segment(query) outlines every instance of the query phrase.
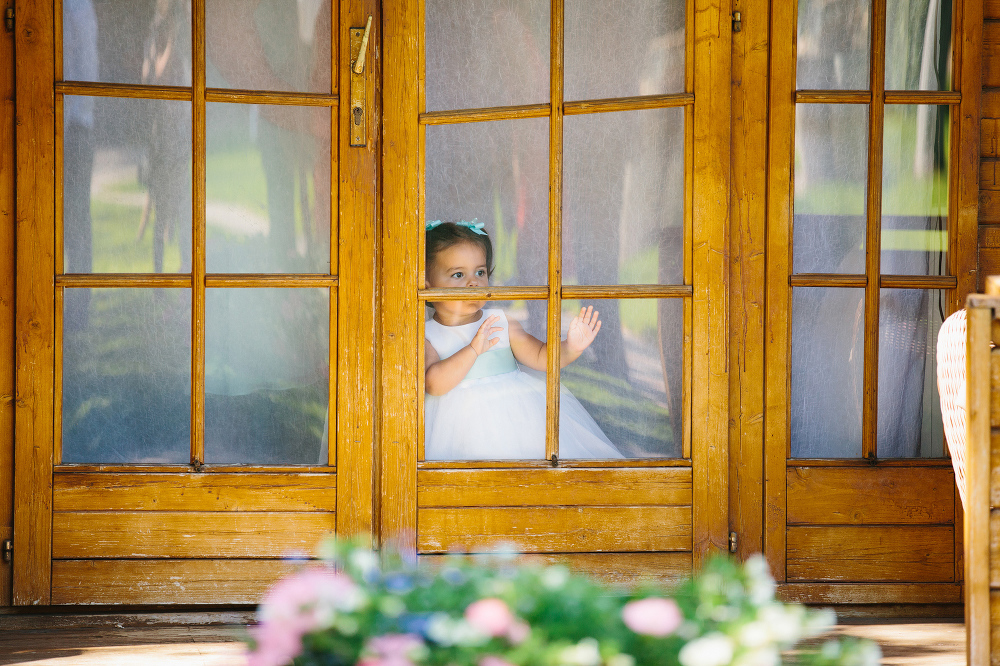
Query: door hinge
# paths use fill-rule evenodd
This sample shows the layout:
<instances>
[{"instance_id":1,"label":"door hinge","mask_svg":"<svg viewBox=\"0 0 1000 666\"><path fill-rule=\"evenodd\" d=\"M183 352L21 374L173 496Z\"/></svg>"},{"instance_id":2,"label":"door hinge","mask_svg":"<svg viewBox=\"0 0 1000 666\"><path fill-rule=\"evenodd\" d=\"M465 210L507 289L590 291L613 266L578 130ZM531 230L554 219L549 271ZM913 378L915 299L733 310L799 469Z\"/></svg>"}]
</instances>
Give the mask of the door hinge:
<instances>
[{"instance_id":1,"label":"door hinge","mask_svg":"<svg viewBox=\"0 0 1000 666\"><path fill-rule=\"evenodd\" d=\"M7 563L11 562L12 558L12 554L13 546L11 538L3 541L2 548L2 557L3 561Z\"/></svg>"},{"instance_id":2,"label":"door hinge","mask_svg":"<svg viewBox=\"0 0 1000 666\"><path fill-rule=\"evenodd\" d=\"M737 33L741 32L741 11L734 11L732 14L732 32Z\"/></svg>"},{"instance_id":3,"label":"door hinge","mask_svg":"<svg viewBox=\"0 0 1000 666\"><path fill-rule=\"evenodd\" d=\"M14 9L12 6L6 8L4 13L4 17L5 27L7 32L12 33L15 27L14 14Z\"/></svg>"},{"instance_id":4,"label":"door hinge","mask_svg":"<svg viewBox=\"0 0 1000 666\"><path fill-rule=\"evenodd\" d=\"M737 532L731 531L729 534L729 553L736 553L738 546L738 537Z\"/></svg>"}]
</instances>

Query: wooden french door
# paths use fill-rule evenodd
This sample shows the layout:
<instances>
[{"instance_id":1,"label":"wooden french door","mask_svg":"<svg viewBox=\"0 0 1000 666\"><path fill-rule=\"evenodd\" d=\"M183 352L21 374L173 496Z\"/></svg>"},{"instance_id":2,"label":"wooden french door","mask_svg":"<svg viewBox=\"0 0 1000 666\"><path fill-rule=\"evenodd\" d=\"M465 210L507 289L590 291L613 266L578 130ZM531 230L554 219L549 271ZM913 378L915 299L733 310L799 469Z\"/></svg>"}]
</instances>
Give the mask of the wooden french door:
<instances>
[{"instance_id":1,"label":"wooden french door","mask_svg":"<svg viewBox=\"0 0 1000 666\"><path fill-rule=\"evenodd\" d=\"M965 51L980 19L967 2L896 3L879 0L826 3L807 1L772 5L768 168L767 321L765 332L765 475L764 550L786 597L818 603L952 604L961 602L961 510L944 444L934 363L938 327L975 287L976 256L975 171L967 161L971 123L977 123L978 58Z\"/></svg>"},{"instance_id":2,"label":"wooden french door","mask_svg":"<svg viewBox=\"0 0 1000 666\"><path fill-rule=\"evenodd\" d=\"M378 2L179 0L134 3L59 0L17 4L18 207L16 485L14 604L96 604L251 603L285 570L281 558L310 553L324 534L371 532L373 518L374 290L380 59Z\"/></svg>"},{"instance_id":3,"label":"wooden french door","mask_svg":"<svg viewBox=\"0 0 1000 666\"><path fill-rule=\"evenodd\" d=\"M728 51L728 9L715 2L676 0L634 2L607 11L578 0L519 0L481 5L430 0L411 0L386 6L383 236L381 481L381 534L429 561L452 549L481 553L503 542L518 552L569 562L579 568L617 577L677 577L711 549L726 549L727 388L725 365L726 188L728 181L728 73L710 54ZM535 425L546 443L530 456L512 456L501 447L490 460L457 460L435 455L427 440L423 376L424 326L432 302L469 299L470 290L425 287L424 223L475 219L484 224L495 248L495 266L490 287L474 292L541 340L558 341L580 304L598 308L605 324L591 350L561 371L558 345L549 344L544 384L546 419ZM571 402L587 411L621 455L606 459L578 459L559 429Z\"/></svg>"}]
</instances>

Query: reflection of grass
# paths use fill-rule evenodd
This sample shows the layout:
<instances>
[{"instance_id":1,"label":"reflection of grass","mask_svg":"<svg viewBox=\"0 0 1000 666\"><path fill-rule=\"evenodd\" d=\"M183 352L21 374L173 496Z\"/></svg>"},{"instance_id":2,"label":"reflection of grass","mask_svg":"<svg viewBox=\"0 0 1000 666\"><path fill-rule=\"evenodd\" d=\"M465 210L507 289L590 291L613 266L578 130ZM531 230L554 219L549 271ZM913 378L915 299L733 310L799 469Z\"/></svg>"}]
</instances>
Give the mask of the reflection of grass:
<instances>
[{"instance_id":1,"label":"reflection of grass","mask_svg":"<svg viewBox=\"0 0 1000 666\"><path fill-rule=\"evenodd\" d=\"M667 409L651 401L624 381L579 364L575 364L563 369L561 376L564 384L584 406L606 434L626 456L637 457L656 455L679 455L675 448Z\"/></svg>"},{"instance_id":2,"label":"reflection of grass","mask_svg":"<svg viewBox=\"0 0 1000 666\"><path fill-rule=\"evenodd\" d=\"M136 237L141 217L141 207L104 202L96 198L91 203L93 230L93 272L151 272L153 268L152 240L154 219L150 218L143 238L137 242ZM177 271L180 266L180 250L177 240L179 235L176 229L173 240L164 246L164 271Z\"/></svg>"},{"instance_id":3,"label":"reflection of grass","mask_svg":"<svg viewBox=\"0 0 1000 666\"><path fill-rule=\"evenodd\" d=\"M239 151L225 152L213 152L206 157L206 195L208 200L238 204L252 210L264 213L267 209L267 184L259 150L251 148Z\"/></svg>"},{"instance_id":4,"label":"reflection of grass","mask_svg":"<svg viewBox=\"0 0 1000 666\"><path fill-rule=\"evenodd\" d=\"M624 284L655 284L659 282L658 270L659 260L659 248L651 246L629 257L619 268L619 281Z\"/></svg>"}]
</instances>

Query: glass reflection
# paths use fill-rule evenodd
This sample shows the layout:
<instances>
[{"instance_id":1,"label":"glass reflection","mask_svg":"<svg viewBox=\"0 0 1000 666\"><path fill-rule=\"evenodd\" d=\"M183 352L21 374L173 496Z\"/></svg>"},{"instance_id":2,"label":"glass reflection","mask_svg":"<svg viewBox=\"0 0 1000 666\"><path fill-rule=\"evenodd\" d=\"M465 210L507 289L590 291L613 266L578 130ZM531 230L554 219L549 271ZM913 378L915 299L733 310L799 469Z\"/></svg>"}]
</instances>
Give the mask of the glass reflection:
<instances>
[{"instance_id":1,"label":"glass reflection","mask_svg":"<svg viewBox=\"0 0 1000 666\"><path fill-rule=\"evenodd\" d=\"M207 60L206 80L209 87L255 90L331 93L331 4L329 0L206 0L205 5L205 41Z\"/></svg>"},{"instance_id":2,"label":"glass reflection","mask_svg":"<svg viewBox=\"0 0 1000 666\"><path fill-rule=\"evenodd\" d=\"M329 398L329 329L330 297L328 289L207 289L206 294L205 438L205 462L237 464L326 464L331 423L328 412Z\"/></svg>"},{"instance_id":3,"label":"glass reflection","mask_svg":"<svg viewBox=\"0 0 1000 666\"><path fill-rule=\"evenodd\" d=\"M946 0L914 0L907 2L886 2L886 38L885 89L890 90L949 90L951 85L951 57L952 3Z\"/></svg>"},{"instance_id":4,"label":"glass reflection","mask_svg":"<svg viewBox=\"0 0 1000 666\"><path fill-rule=\"evenodd\" d=\"M863 105L796 104L795 124L794 205L794 271L798 273L863 273L865 269L866 212L868 149L868 107Z\"/></svg>"},{"instance_id":5,"label":"glass reflection","mask_svg":"<svg viewBox=\"0 0 1000 666\"><path fill-rule=\"evenodd\" d=\"M63 238L64 270L69 273L189 272L191 244L191 110L188 102L64 95L63 164Z\"/></svg>"},{"instance_id":6,"label":"glass reflection","mask_svg":"<svg viewBox=\"0 0 1000 666\"><path fill-rule=\"evenodd\" d=\"M602 325L594 341L577 360L562 369L563 395L560 405L560 458L591 458L576 447L571 432L563 432L563 419L569 420L569 425L585 420L578 414L581 407L596 423L622 456L630 458L682 457L683 353L683 325L684 303L683 299L619 299L621 300L564 301L562 316L563 338L567 337L572 321L581 313L581 307L592 307L600 312ZM568 400L566 388L576 397Z\"/></svg>"},{"instance_id":7,"label":"glass reflection","mask_svg":"<svg viewBox=\"0 0 1000 666\"><path fill-rule=\"evenodd\" d=\"M791 386L790 420L791 424L791 458L848 458L861 456L861 428L863 388L864 289L807 287L793 289L792 308Z\"/></svg>"},{"instance_id":8,"label":"glass reflection","mask_svg":"<svg viewBox=\"0 0 1000 666\"><path fill-rule=\"evenodd\" d=\"M796 84L797 89L836 89L863 90L869 87L869 59L871 0L799 0L798 5Z\"/></svg>"},{"instance_id":9,"label":"glass reflection","mask_svg":"<svg viewBox=\"0 0 1000 666\"><path fill-rule=\"evenodd\" d=\"M65 289L62 352L62 461L68 463L187 463L190 455L190 291L181 289Z\"/></svg>"},{"instance_id":10,"label":"glass reflection","mask_svg":"<svg viewBox=\"0 0 1000 666\"><path fill-rule=\"evenodd\" d=\"M947 266L950 147L949 143L950 111L948 106L916 105L886 105L885 110L883 159L881 241L881 272L885 274L944 275L948 272Z\"/></svg>"},{"instance_id":11,"label":"glass reflection","mask_svg":"<svg viewBox=\"0 0 1000 666\"><path fill-rule=\"evenodd\" d=\"M477 219L484 224L493 244L495 262L492 285L537 285L546 283L548 267L548 118L430 126L426 127L426 216L429 221L438 220L453 221Z\"/></svg>"},{"instance_id":12,"label":"glass reflection","mask_svg":"<svg viewBox=\"0 0 1000 666\"><path fill-rule=\"evenodd\" d=\"M936 343L938 332L945 317L947 304L944 291L911 289L880 289L877 456L883 458L943 457L944 433L936 377Z\"/></svg>"},{"instance_id":13,"label":"glass reflection","mask_svg":"<svg viewBox=\"0 0 1000 666\"><path fill-rule=\"evenodd\" d=\"M678 284L683 281L684 151L684 108L567 116L564 122L563 249L564 282L568 284Z\"/></svg>"},{"instance_id":14,"label":"glass reflection","mask_svg":"<svg viewBox=\"0 0 1000 666\"><path fill-rule=\"evenodd\" d=\"M226 273L328 273L330 269L330 181L331 173L330 108L213 103L207 105L206 215L207 235L207 271Z\"/></svg>"},{"instance_id":15,"label":"glass reflection","mask_svg":"<svg viewBox=\"0 0 1000 666\"><path fill-rule=\"evenodd\" d=\"M545 0L494 0L474 2L455 2L451 0L425 0L425 87L426 109L431 111L543 103L549 100L549 37L550 3Z\"/></svg>"},{"instance_id":16,"label":"glass reflection","mask_svg":"<svg viewBox=\"0 0 1000 666\"><path fill-rule=\"evenodd\" d=\"M63 80L137 84L191 86L191 0L161 0L139 3L128 0L62 0Z\"/></svg>"},{"instance_id":17,"label":"glass reflection","mask_svg":"<svg viewBox=\"0 0 1000 666\"><path fill-rule=\"evenodd\" d=\"M570 0L565 3L565 46L564 87L566 100L595 99L683 92L685 81L685 0L621 0L613 3ZM617 67L614 63L629 63L624 67Z\"/></svg>"}]
</instances>

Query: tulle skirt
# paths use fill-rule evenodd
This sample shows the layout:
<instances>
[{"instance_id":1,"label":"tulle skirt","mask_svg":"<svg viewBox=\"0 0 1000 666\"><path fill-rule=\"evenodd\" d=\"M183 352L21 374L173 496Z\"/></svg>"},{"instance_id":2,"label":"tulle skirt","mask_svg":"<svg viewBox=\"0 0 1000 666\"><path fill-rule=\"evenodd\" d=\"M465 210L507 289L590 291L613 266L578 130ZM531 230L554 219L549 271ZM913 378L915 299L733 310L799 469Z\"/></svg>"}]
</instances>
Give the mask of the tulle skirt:
<instances>
[{"instance_id":1,"label":"tulle skirt","mask_svg":"<svg viewBox=\"0 0 1000 666\"><path fill-rule=\"evenodd\" d=\"M500 375L465 381L443 396L425 396L425 460L466 460L545 459L546 386L543 381L520 370ZM565 387L561 389L559 453L561 459L602 459L623 457L578 400Z\"/></svg>"}]
</instances>

